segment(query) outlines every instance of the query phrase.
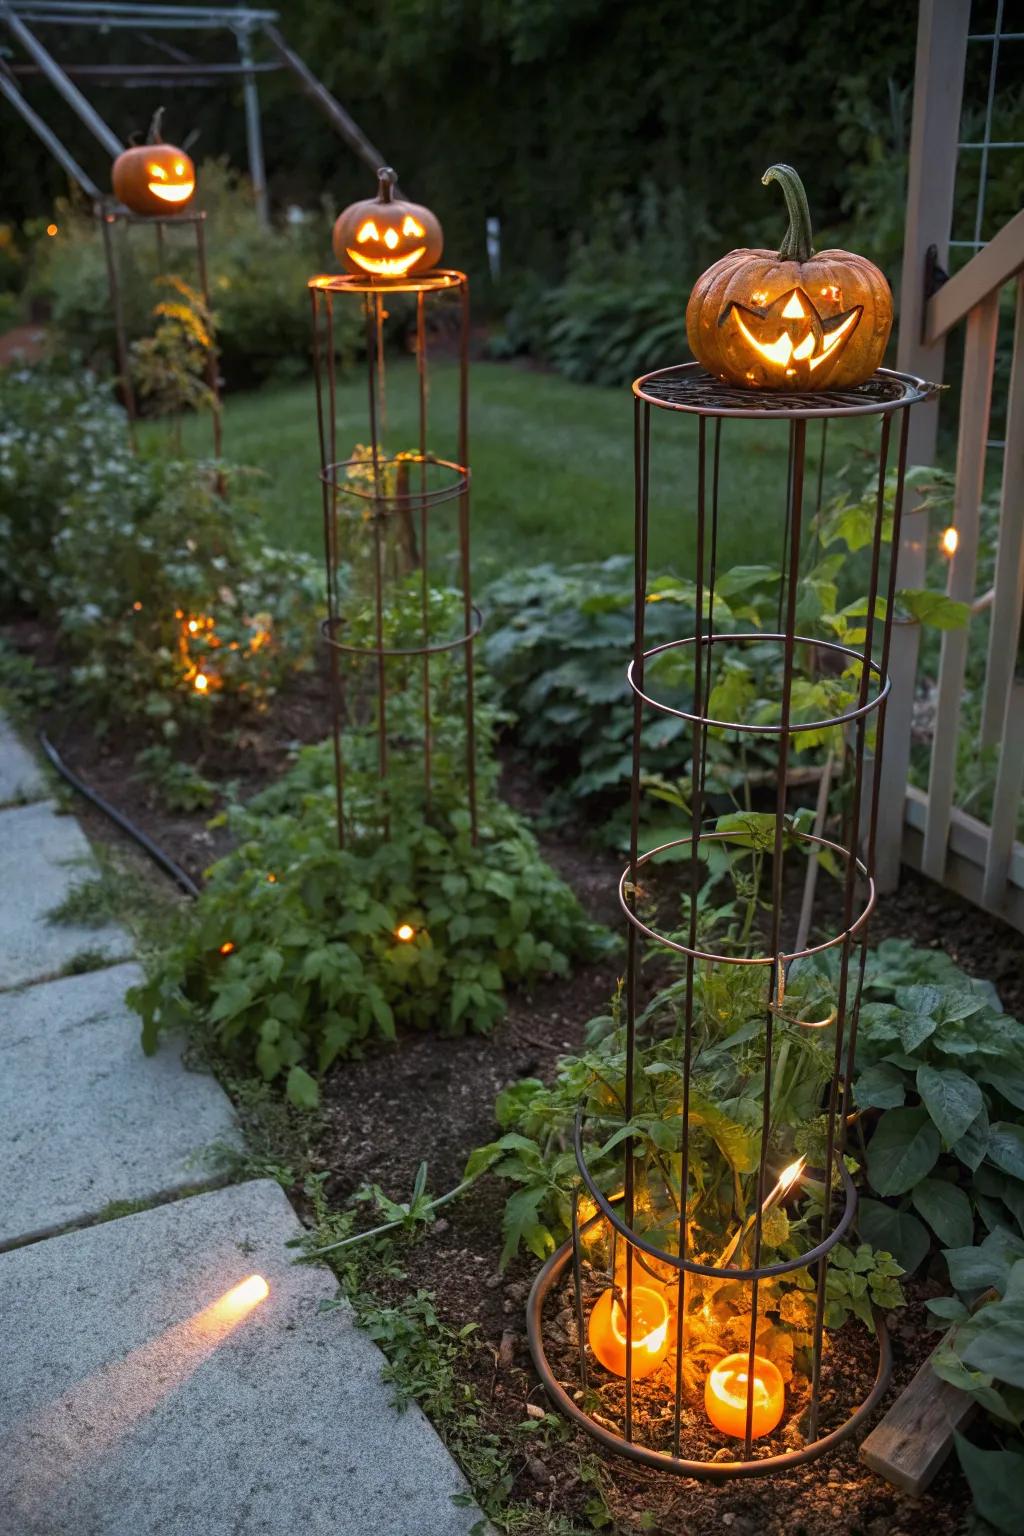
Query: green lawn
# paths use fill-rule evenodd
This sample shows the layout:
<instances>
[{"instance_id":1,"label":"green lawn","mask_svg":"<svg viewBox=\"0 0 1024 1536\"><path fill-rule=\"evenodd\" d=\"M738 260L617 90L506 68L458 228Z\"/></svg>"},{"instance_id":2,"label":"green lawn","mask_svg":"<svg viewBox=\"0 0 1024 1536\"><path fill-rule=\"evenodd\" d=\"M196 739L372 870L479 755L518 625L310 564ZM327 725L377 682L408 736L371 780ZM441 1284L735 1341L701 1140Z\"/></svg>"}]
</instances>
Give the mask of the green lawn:
<instances>
[{"instance_id":1,"label":"green lawn","mask_svg":"<svg viewBox=\"0 0 1024 1536\"><path fill-rule=\"evenodd\" d=\"M472 528L474 568L478 584L497 571L544 561L572 562L632 551L633 534L633 410L630 390L577 385L559 376L501 363L477 363L471 373L470 444L473 475ZM229 397L225 409L224 452L229 461L255 466L266 476L259 494L270 540L320 553L321 528L314 388L311 381ZM777 559L785 495L787 428L780 421L756 424L726 422L723 429L720 558L722 565ZM651 565L688 571L693 554L696 418L655 411L652 439ZM415 444L415 375L410 361L389 364L387 449L392 453ZM431 369L430 449L442 456L454 456L456 369L440 363ZM353 375L339 387L339 455L367 439L365 380ZM832 472L855 456L877 425L863 422L830 427L829 465ZM186 446L197 455L209 454L209 421L193 420L186 424ZM814 506L820 426L809 426L807 505Z\"/></svg>"}]
</instances>

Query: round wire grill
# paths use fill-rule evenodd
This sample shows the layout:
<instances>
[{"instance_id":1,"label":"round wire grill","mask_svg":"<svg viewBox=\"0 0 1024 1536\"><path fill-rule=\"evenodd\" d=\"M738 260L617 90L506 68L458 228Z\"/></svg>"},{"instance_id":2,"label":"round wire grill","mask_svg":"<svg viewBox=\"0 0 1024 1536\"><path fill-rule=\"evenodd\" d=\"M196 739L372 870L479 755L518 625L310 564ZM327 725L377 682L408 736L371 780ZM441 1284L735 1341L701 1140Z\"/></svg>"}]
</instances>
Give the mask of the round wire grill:
<instances>
[{"instance_id":1,"label":"round wire grill","mask_svg":"<svg viewBox=\"0 0 1024 1536\"><path fill-rule=\"evenodd\" d=\"M881 368L866 382L848 390L796 392L781 390L744 390L711 376L698 362L661 369L640 377L632 384L634 396L658 407L719 418L769 416L806 419L873 414L892 411L924 399L934 392L934 386L912 375Z\"/></svg>"},{"instance_id":2,"label":"round wire grill","mask_svg":"<svg viewBox=\"0 0 1024 1536\"><path fill-rule=\"evenodd\" d=\"M397 278L390 278L344 274L324 274L311 277L307 285L310 289L338 294L385 295L400 293L428 293L465 287L467 281L464 274L456 270L438 268L428 272Z\"/></svg>"},{"instance_id":3,"label":"round wire grill","mask_svg":"<svg viewBox=\"0 0 1024 1536\"><path fill-rule=\"evenodd\" d=\"M427 510L460 498L468 489L470 478L468 467L428 454L406 452L400 456L379 458L375 461L355 458L325 465L320 478L343 498L350 497L359 502L372 504L372 516L383 516ZM395 490L384 489L390 479L394 482ZM359 507L359 515L370 515L369 510Z\"/></svg>"}]
</instances>

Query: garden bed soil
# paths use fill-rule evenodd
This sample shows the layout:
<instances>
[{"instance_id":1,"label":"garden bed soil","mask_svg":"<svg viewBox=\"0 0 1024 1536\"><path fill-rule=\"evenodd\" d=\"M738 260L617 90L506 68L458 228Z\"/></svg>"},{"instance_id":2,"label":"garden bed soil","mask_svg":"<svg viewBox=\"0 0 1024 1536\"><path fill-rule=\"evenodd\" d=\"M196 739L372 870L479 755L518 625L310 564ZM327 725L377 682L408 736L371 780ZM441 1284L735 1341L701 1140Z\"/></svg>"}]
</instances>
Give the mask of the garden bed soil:
<instances>
[{"instance_id":1,"label":"garden bed soil","mask_svg":"<svg viewBox=\"0 0 1024 1536\"><path fill-rule=\"evenodd\" d=\"M538 1262L521 1255L499 1273L504 1186L488 1175L456 1201L405 1256L406 1280L383 1277L374 1285L384 1300L397 1301L412 1288L433 1291L440 1317L457 1327L475 1321L479 1344L464 1369L485 1407L480 1431L517 1445L515 1497L587 1526L594 1489L581 1475L581 1458L598 1456L602 1490L618 1530L709 1536L725 1530L740 1536L909 1536L924 1529L941 1536L959 1529L970 1502L963 1476L949 1463L921 1501L910 1500L859 1464L856 1437L812 1464L771 1477L714 1484L648 1470L603 1454L586 1435L570 1426L538 1451L519 1432L531 1405L544 1405L544 1393L531 1364L525 1336L525 1302ZM335 1066L324 1085L324 1109L313 1161L328 1173L327 1194L337 1203L371 1180L396 1200L408 1198L420 1161L428 1161L430 1190L437 1195L459 1183L470 1150L494 1138L493 1103L498 1090L519 1078L550 1076L561 1053L579 1048L587 1021L605 1010L621 969L621 958L590 965L510 998L506 1017L490 1037L412 1035L393 1049ZM945 951L970 974L995 980L1008 1011L1024 1014L1024 937L919 875L906 871L898 894L881 898L870 929L873 943L892 935ZM227 846L225 833L207 828L209 812L168 814L151 788L132 775L137 743L121 732L97 739L72 715L55 707L42 722L70 767L124 810L195 877ZM192 743L189 755L203 773L236 780L245 795L279 775L296 743L321 738L327 702L321 683L305 679L264 718L215 748ZM616 890L623 859L586 843L581 830L564 824L540 836L543 853L571 885L592 917L617 927L620 919ZM888 1318L894 1351L893 1394L906 1384L937 1342L922 1302L944 1288L926 1277L907 1286L909 1306ZM875 1373L876 1345L856 1323L842 1333L844 1391L852 1403L865 1397ZM543 797L520 761L506 757L502 790L521 811L539 810ZM73 807L96 839L122 841L107 819L76 797ZM45 635L35 645L22 633L21 648L45 652Z\"/></svg>"}]
</instances>

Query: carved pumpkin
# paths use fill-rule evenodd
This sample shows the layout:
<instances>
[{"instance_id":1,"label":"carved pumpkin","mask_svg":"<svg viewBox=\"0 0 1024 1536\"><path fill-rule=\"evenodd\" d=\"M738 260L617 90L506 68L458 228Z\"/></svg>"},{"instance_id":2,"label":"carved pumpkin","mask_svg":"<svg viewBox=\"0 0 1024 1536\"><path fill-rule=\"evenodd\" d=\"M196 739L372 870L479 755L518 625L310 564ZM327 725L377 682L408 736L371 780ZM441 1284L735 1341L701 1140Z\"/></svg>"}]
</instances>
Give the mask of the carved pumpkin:
<instances>
[{"instance_id":1,"label":"carved pumpkin","mask_svg":"<svg viewBox=\"0 0 1024 1536\"><path fill-rule=\"evenodd\" d=\"M333 227L333 247L337 259L350 273L394 280L405 278L434 268L440 259L443 247L442 225L428 208L393 197L397 174L389 166L378 170L378 197L352 204L341 213Z\"/></svg>"},{"instance_id":2,"label":"carved pumpkin","mask_svg":"<svg viewBox=\"0 0 1024 1536\"><path fill-rule=\"evenodd\" d=\"M113 192L120 202L133 212L144 215L166 215L183 209L192 199L195 189L195 170L191 158L181 149L162 141L160 129L163 108L154 113L147 144L127 148L114 161L112 174Z\"/></svg>"},{"instance_id":3,"label":"carved pumpkin","mask_svg":"<svg viewBox=\"0 0 1024 1536\"><path fill-rule=\"evenodd\" d=\"M802 182L791 166L772 165L761 178L764 185L777 180L785 196L790 224L778 253L760 249L736 249L718 261L701 276L690 295L686 313L687 335L691 350L708 371L731 384L760 389L814 390L847 388L865 381L881 363L892 325L892 296L884 275L866 258L839 249L813 253L809 210Z\"/></svg>"}]
</instances>

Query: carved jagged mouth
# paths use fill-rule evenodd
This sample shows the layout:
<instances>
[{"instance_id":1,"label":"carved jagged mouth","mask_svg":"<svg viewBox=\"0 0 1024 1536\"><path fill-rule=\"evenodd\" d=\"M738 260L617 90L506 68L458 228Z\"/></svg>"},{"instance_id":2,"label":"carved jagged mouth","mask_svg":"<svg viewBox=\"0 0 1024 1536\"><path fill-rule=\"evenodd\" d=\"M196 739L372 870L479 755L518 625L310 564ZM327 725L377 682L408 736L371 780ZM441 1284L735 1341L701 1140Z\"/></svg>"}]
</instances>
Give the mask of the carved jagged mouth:
<instances>
[{"instance_id":1,"label":"carved jagged mouth","mask_svg":"<svg viewBox=\"0 0 1024 1536\"><path fill-rule=\"evenodd\" d=\"M792 289L766 308L751 308L734 301L727 305L719 319L720 327L731 317L747 345L788 376L795 374L793 363L807 364L812 374L823 363L838 356L859 322L864 307L859 305L841 314L823 319L802 289ZM787 321L805 321L805 329L795 340ZM770 341L765 339L766 334L774 331L777 324L779 330ZM756 335L752 325L761 333Z\"/></svg>"},{"instance_id":2,"label":"carved jagged mouth","mask_svg":"<svg viewBox=\"0 0 1024 1536\"><path fill-rule=\"evenodd\" d=\"M421 246L402 256L383 258L373 258L349 247L345 248L347 256L368 274L385 277L402 277L422 258L426 251L426 246Z\"/></svg>"},{"instance_id":3,"label":"carved jagged mouth","mask_svg":"<svg viewBox=\"0 0 1024 1536\"><path fill-rule=\"evenodd\" d=\"M154 181L147 183L149 192L168 203L183 203L192 195L195 185L194 180L174 184L170 184Z\"/></svg>"}]
</instances>

